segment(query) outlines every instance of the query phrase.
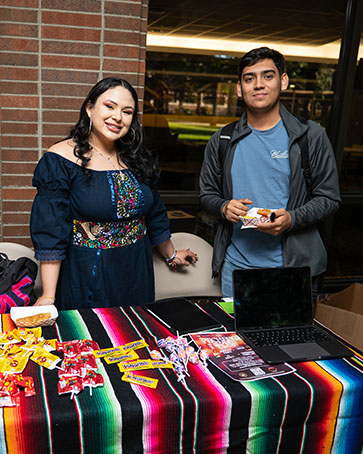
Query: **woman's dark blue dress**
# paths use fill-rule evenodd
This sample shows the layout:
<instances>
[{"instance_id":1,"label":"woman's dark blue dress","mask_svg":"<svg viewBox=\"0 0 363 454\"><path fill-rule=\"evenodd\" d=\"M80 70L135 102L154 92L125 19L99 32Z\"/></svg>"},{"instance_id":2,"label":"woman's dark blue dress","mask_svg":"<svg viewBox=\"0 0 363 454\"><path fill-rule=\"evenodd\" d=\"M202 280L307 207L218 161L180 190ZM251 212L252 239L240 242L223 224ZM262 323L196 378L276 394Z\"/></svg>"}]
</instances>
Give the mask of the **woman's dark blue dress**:
<instances>
[{"instance_id":1,"label":"woman's dark blue dress","mask_svg":"<svg viewBox=\"0 0 363 454\"><path fill-rule=\"evenodd\" d=\"M47 152L40 160L35 170L33 184L38 191L33 204L31 216L31 235L35 250L35 257L40 261L63 260L57 287L56 304L59 309L75 309L93 307L126 306L143 304L154 300L154 280L151 245L156 245L170 239L169 223L164 205L157 191L138 181L130 170L116 171L102 171L90 170L90 176L86 175L79 165L53 152Z\"/></svg>"}]
</instances>

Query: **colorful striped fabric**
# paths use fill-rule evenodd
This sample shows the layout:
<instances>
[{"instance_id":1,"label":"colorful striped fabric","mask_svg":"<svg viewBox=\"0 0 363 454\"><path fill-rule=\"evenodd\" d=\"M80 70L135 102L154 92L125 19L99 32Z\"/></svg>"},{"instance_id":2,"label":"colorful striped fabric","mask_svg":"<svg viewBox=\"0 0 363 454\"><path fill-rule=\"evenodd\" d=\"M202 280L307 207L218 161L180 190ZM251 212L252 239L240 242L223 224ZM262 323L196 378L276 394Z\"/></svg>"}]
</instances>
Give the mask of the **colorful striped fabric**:
<instances>
[{"instance_id":1,"label":"colorful striped fabric","mask_svg":"<svg viewBox=\"0 0 363 454\"><path fill-rule=\"evenodd\" d=\"M205 369L202 365L190 365L185 387L171 369L139 370L138 374L159 379L157 389L152 389L123 382L117 365L99 361L99 369L104 378L104 387L93 389L93 396L86 389L72 400L67 395L57 396L57 371L44 369L32 362L27 365L26 374L34 378L37 396L22 398L20 407L0 409L0 453L19 454L67 453L97 454L110 453L141 454L185 453L310 454L361 454L363 446L363 357L358 354L349 359L312 362L293 364L297 371L287 375L251 382L240 383L232 380L212 365ZM137 351L141 358L148 358L158 339L168 336L170 332L140 308L110 308L61 312L56 324L43 330L46 339L56 338L62 341L85 338L97 340L101 348L116 346L143 338L150 346ZM14 326L8 315L2 315L0 330L12 330Z\"/></svg>"}]
</instances>

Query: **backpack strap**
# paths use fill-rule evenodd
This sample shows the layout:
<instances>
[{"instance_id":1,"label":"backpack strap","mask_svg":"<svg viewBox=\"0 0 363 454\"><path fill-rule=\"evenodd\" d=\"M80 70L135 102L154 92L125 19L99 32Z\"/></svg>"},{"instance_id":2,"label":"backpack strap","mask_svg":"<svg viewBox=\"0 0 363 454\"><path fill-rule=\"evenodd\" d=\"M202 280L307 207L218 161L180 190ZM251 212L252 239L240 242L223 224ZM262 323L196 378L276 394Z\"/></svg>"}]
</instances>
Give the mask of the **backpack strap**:
<instances>
[{"instance_id":1,"label":"backpack strap","mask_svg":"<svg viewBox=\"0 0 363 454\"><path fill-rule=\"evenodd\" d=\"M301 136L296 141L300 148L301 154L301 167L303 171L305 181L307 190L308 198L309 200L311 197L312 189L311 187L312 183L310 161L308 148L307 131ZM295 116L302 124L308 125L308 121L305 117Z\"/></svg>"},{"instance_id":2,"label":"backpack strap","mask_svg":"<svg viewBox=\"0 0 363 454\"><path fill-rule=\"evenodd\" d=\"M219 139L219 157L221 165L222 168L223 166L227 151L227 147L231 139L232 133L238 121L236 121L226 125L221 129L221 133Z\"/></svg>"}]
</instances>

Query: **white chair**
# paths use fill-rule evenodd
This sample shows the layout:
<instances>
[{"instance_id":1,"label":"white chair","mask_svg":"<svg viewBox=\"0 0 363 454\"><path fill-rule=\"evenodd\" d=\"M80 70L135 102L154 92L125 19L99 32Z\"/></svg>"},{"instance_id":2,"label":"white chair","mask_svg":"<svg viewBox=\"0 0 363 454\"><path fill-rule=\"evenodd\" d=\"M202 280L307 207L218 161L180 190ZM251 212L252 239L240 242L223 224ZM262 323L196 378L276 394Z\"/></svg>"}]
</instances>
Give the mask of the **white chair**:
<instances>
[{"instance_id":1,"label":"white chair","mask_svg":"<svg viewBox=\"0 0 363 454\"><path fill-rule=\"evenodd\" d=\"M220 279L212 279L212 271L211 264L212 260L213 248L207 241L193 234L181 232L172 233L172 240L176 249L185 249L189 247L192 251L198 254L198 262L189 266L177 267L175 272L172 267L169 267L159 253L155 247L153 250L153 257L155 280L155 300L172 297L188 297L201 296L208 297L221 296L221 292Z\"/></svg>"},{"instance_id":2,"label":"white chair","mask_svg":"<svg viewBox=\"0 0 363 454\"><path fill-rule=\"evenodd\" d=\"M10 260L14 260L20 257L25 257L29 258L35 262L38 266L38 271L37 276L35 282L34 290L36 295L38 296L42 294L42 287L39 262L34 258L34 251L30 248L21 244L17 243L7 242L0 242L0 251L6 254Z\"/></svg>"}]
</instances>

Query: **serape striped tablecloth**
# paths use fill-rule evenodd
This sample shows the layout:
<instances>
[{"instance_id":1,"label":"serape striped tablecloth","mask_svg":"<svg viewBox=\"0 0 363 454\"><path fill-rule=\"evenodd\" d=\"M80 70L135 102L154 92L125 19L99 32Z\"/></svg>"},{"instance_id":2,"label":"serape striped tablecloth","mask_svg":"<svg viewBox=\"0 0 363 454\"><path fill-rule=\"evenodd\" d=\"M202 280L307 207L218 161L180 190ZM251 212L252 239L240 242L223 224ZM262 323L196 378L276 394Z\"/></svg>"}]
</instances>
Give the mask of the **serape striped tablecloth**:
<instances>
[{"instance_id":1,"label":"serape striped tablecloth","mask_svg":"<svg viewBox=\"0 0 363 454\"><path fill-rule=\"evenodd\" d=\"M22 398L20 407L0 409L0 452L9 454L76 453L92 454L115 453L136 454L175 453L321 454L325 453L344 454L362 453L363 441L363 357L357 354L349 359L312 362L293 364L297 371L287 375L246 383L235 382L214 366L190 365L185 387L171 369L164 369L143 371L147 376L160 379L157 388L152 389L123 382L117 365L108 365L102 361L99 368L104 378L104 387L93 389L93 396L86 389L72 400L67 395L57 396L57 370L49 371L30 361L25 372L34 378L37 396ZM121 345L143 337L150 347L138 351L140 357L149 358L150 350L156 349L156 340L171 334L141 308L111 308L80 311L62 311L54 326L43 330L46 339L57 338L62 341L85 338L94 339L103 348ZM1 317L1 331L10 330L15 327L7 314Z\"/></svg>"}]
</instances>

